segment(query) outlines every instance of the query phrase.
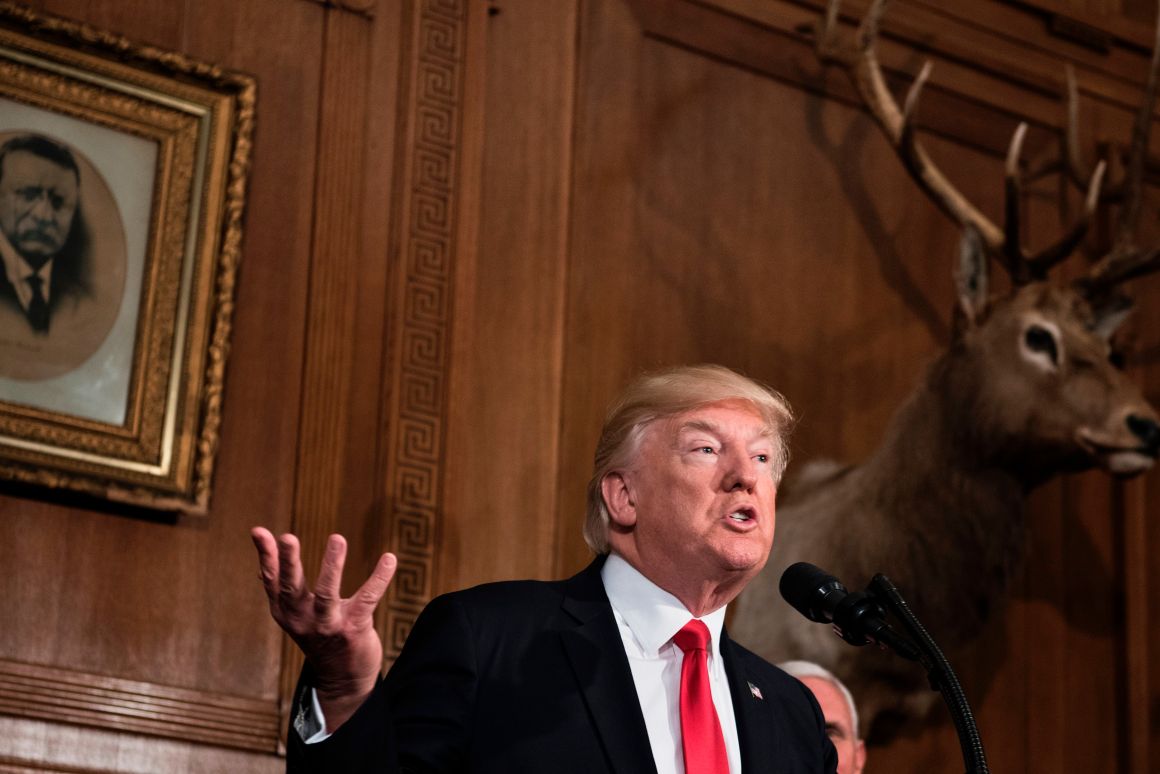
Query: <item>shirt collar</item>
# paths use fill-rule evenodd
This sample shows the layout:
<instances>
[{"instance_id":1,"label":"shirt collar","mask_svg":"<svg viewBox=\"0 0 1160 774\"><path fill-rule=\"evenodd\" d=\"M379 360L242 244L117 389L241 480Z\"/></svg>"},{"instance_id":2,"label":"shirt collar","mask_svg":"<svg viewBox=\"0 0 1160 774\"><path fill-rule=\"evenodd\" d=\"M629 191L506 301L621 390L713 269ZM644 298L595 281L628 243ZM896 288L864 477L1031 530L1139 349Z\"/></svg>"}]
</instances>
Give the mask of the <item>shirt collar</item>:
<instances>
[{"instance_id":1,"label":"shirt collar","mask_svg":"<svg viewBox=\"0 0 1160 774\"><path fill-rule=\"evenodd\" d=\"M646 654L656 655L692 617L687 608L673 595L656 585L618 554L610 553L601 570L601 575L610 604L620 615ZM719 655L719 642L727 608L724 606L700 618L708 628L711 638L711 651L714 656Z\"/></svg>"}]
</instances>

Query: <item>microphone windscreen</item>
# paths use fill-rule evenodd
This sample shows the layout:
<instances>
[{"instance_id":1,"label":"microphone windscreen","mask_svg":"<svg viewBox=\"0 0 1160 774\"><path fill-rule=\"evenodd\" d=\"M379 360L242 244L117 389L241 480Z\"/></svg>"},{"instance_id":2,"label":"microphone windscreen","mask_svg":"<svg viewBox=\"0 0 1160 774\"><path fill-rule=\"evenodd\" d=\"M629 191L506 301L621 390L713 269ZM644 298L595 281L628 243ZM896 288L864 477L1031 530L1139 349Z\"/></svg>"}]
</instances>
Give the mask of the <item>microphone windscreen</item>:
<instances>
[{"instance_id":1,"label":"microphone windscreen","mask_svg":"<svg viewBox=\"0 0 1160 774\"><path fill-rule=\"evenodd\" d=\"M820 623L829 623L832 619L832 607L839 600L830 592L839 591L841 596L845 596L846 590L838 579L816 566L806 562L798 562L786 569L782 575L779 584L779 590L783 598L802 615L811 620Z\"/></svg>"}]
</instances>

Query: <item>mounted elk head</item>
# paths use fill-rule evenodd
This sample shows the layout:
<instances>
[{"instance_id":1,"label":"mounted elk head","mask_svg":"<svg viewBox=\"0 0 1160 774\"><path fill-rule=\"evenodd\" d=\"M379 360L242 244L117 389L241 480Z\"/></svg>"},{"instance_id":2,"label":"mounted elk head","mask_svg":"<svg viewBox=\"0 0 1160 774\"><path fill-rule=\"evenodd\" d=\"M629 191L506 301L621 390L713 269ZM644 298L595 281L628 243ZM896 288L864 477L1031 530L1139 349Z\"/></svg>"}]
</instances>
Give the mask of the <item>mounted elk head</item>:
<instances>
[{"instance_id":1,"label":"mounted elk head","mask_svg":"<svg viewBox=\"0 0 1160 774\"><path fill-rule=\"evenodd\" d=\"M1085 207L1077 222L1054 244L1032 254L1020 245L1020 157L1026 125L1017 128L1007 154L1005 223L1000 228L969 203L940 172L916 137L914 115L931 66L925 65L900 108L886 85L874 51L885 0L876 0L859 26L853 48L837 44L837 2L831 2L818 32L818 53L824 62L844 65L868 108L914 181L964 231L955 278L958 298L953 339L894 418L884 441L862 465L807 465L779 510L778 533L771 562L738 602L730 626L737 638L773 661L800 657L820 662L836 672L855 692L867 731L882 712L926 706L933 697L911 665L878 652L845 646L824 627L805 621L780 600L776 590L782 570L795 561L809 561L834 572L852 586L864 584L877 572L888 572L932 633L947 645L969 642L1003 603L1006 587L1022 553L1025 499L1030 490L1062 472L1098 467L1122 477L1150 469L1160 450L1160 424L1155 410L1112 361L1110 338L1130 307L1122 283L1160 268L1160 249L1140 250L1134 243L1149 123L1159 64L1155 52L1145 102L1138 114L1125 181L1115 186L1121 200L1114 246L1082 278L1065 286L1049 283L1049 272L1078 247L1101 200L1102 163L1087 177ZM993 261L1011 277L1010 291L992 296L986 270ZM1077 152L1070 166L1080 172Z\"/></svg>"}]
</instances>

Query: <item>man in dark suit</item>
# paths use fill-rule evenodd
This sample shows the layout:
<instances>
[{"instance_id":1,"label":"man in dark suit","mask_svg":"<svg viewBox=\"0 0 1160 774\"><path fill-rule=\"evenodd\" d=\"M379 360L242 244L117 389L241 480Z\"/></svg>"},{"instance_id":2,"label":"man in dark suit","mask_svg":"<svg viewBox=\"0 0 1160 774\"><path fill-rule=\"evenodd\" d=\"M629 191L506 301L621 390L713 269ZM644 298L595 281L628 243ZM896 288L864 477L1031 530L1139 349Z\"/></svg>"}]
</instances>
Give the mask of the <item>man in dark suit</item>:
<instances>
[{"instance_id":1,"label":"man in dark suit","mask_svg":"<svg viewBox=\"0 0 1160 774\"><path fill-rule=\"evenodd\" d=\"M395 570L396 559L386 553L364 585L349 600L338 597L346 542L332 535L314 591L305 587L296 538L255 528L253 535L273 616L307 654L307 666L295 697L296 711L289 743L289 770L328 772L534 772L639 774L832 773L837 763L818 704L803 685L730 640L723 626L726 606L766 562L773 538L775 492L787 459L788 406L776 392L719 366L697 366L646 375L631 385L608 416L596 453L584 535L598 557L587 569L567 581L493 583L437 598L426 608L385 680L378 677L383 652L371 617Z\"/></svg>"},{"instance_id":2,"label":"man in dark suit","mask_svg":"<svg viewBox=\"0 0 1160 774\"><path fill-rule=\"evenodd\" d=\"M53 309L66 297L82 294L88 289L83 277L85 232L79 211L80 172L72 152L65 146L43 135L25 134L10 139L0 146L0 258L3 268L0 272L0 299L22 311L34 332L48 333Z\"/></svg>"}]
</instances>

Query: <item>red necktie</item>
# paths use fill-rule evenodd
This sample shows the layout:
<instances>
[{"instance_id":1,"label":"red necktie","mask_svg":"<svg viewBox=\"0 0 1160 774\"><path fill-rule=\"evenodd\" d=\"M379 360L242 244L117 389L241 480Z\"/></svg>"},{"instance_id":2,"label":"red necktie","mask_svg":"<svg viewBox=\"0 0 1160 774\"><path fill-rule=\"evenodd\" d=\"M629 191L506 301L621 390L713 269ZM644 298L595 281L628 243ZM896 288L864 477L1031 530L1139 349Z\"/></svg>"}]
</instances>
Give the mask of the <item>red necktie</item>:
<instances>
[{"instance_id":1,"label":"red necktie","mask_svg":"<svg viewBox=\"0 0 1160 774\"><path fill-rule=\"evenodd\" d=\"M710 638L709 631L703 622L694 619L690 621L673 637L673 641L684 653L682 665L679 702L682 739L686 774L729 774L729 765L723 735L711 694L707 661L707 649Z\"/></svg>"}]
</instances>

